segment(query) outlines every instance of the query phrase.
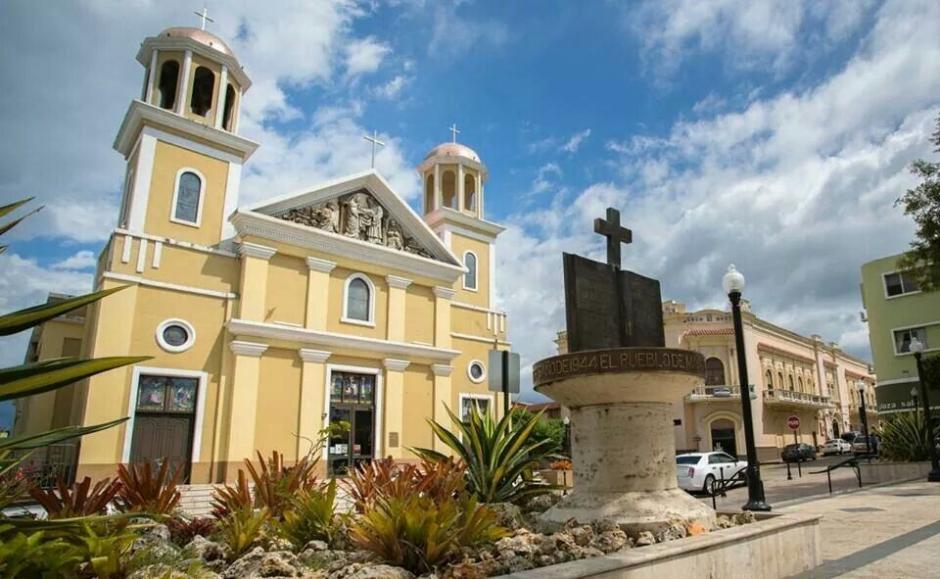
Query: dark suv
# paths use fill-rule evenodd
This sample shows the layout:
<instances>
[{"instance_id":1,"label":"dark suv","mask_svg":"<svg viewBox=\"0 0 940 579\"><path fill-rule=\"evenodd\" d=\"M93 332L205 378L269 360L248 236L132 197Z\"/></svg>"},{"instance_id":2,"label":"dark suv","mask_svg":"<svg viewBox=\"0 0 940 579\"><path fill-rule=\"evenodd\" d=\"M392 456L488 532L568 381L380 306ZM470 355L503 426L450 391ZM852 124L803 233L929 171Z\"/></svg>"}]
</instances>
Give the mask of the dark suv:
<instances>
[{"instance_id":1,"label":"dark suv","mask_svg":"<svg viewBox=\"0 0 940 579\"><path fill-rule=\"evenodd\" d=\"M797 444L791 444L784 447L781 455L783 462L801 462L809 460L816 460L816 449L811 445L803 443L799 443Z\"/></svg>"}]
</instances>

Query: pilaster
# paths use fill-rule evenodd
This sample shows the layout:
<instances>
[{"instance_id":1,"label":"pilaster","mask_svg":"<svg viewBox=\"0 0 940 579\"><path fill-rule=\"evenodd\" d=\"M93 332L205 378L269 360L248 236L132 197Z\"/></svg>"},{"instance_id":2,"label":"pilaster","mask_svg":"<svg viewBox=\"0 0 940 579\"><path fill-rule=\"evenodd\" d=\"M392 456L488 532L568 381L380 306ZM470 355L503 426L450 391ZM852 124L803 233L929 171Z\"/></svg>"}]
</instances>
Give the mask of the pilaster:
<instances>
[{"instance_id":1,"label":"pilaster","mask_svg":"<svg viewBox=\"0 0 940 579\"><path fill-rule=\"evenodd\" d=\"M228 71L227 66L223 65L221 71L218 91L214 108L214 126L218 129L222 129L222 123L224 114L224 110L228 81Z\"/></svg>"},{"instance_id":2,"label":"pilaster","mask_svg":"<svg viewBox=\"0 0 940 579\"><path fill-rule=\"evenodd\" d=\"M457 182L458 204L458 211L464 211L465 205L465 196L464 173L464 167L462 163L458 163L457 170Z\"/></svg>"},{"instance_id":3,"label":"pilaster","mask_svg":"<svg viewBox=\"0 0 940 579\"><path fill-rule=\"evenodd\" d=\"M265 315L267 281L269 260L277 251L273 248L253 243L241 242L239 252L242 258L239 296L240 300L239 311L239 318L254 321L264 321Z\"/></svg>"},{"instance_id":4,"label":"pilaster","mask_svg":"<svg viewBox=\"0 0 940 579\"><path fill-rule=\"evenodd\" d=\"M433 291L435 299L434 346L441 348L451 348L451 328L450 313L452 300L456 292L451 288L440 286L434 286Z\"/></svg>"},{"instance_id":5,"label":"pilaster","mask_svg":"<svg viewBox=\"0 0 940 579\"><path fill-rule=\"evenodd\" d=\"M386 281L388 285L387 339L392 341L405 342L406 293L407 287L411 286L412 280L394 275L386 275Z\"/></svg>"},{"instance_id":6,"label":"pilaster","mask_svg":"<svg viewBox=\"0 0 940 579\"><path fill-rule=\"evenodd\" d=\"M192 61L192 50L186 50L184 56L184 60L182 69L178 78L178 91L174 111L176 114L183 115L186 109L186 100L189 95L188 90L190 83L190 73Z\"/></svg>"},{"instance_id":7,"label":"pilaster","mask_svg":"<svg viewBox=\"0 0 940 579\"><path fill-rule=\"evenodd\" d=\"M232 383L231 406L229 425L227 463L240 463L243 459L251 457L254 452L256 413L261 356L268 349L268 344L236 340L230 343L230 348L234 355Z\"/></svg>"},{"instance_id":8,"label":"pilaster","mask_svg":"<svg viewBox=\"0 0 940 579\"><path fill-rule=\"evenodd\" d=\"M442 206L442 189L441 191L442 182L441 173L439 164L434 164L434 205L433 209L436 210Z\"/></svg>"},{"instance_id":9,"label":"pilaster","mask_svg":"<svg viewBox=\"0 0 940 579\"><path fill-rule=\"evenodd\" d=\"M405 360L386 358L384 362L385 370L385 417L384 421L385 425L384 432L380 433L384 440L385 455L397 459L402 459L402 438L404 403L404 371L411 363Z\"/></svg>"},{"instance_id":10,"label":"pilaster","mask_svg":"<svg viewBox=\"0 0 940 579\"><path fill-rule=\"evenodd\" d=\"M336 266L335 262L308 256L306 262L308 266L308 276L305 317L305 328L310 329L325 330L327 326L327 317L329 293L329 283L330 273Z\"/></svg>"},{"instance_id":11,"label":"pilaster","mask_svg":"<svg viewBox=\"0 0 940 579\"><path fill-rule=\"evenodd\" d=\"M453 369L452 366L444 364L432 364L431 368L434 378L433 409L433 418L435 422L447 428L451 427L451 420L448 414L447 410L452 400L451 374ZM435 436L433 443L433 449L442 452L449 452L448 447Z\"/></svg>"},{"instance_id":12,"label":"pilaster","mask_svg":"<svg viewBox=\"0 0 940 579\"><path fill-rule=\"evenodd\" d=\"M324 404L326 389L326 373L325 362L331 356L331 352L303 348L299 348L298 353L302 361L301 387L298 432L298 459L308 453L319 438L324 422Z\"/></svg>"}]
</instances>

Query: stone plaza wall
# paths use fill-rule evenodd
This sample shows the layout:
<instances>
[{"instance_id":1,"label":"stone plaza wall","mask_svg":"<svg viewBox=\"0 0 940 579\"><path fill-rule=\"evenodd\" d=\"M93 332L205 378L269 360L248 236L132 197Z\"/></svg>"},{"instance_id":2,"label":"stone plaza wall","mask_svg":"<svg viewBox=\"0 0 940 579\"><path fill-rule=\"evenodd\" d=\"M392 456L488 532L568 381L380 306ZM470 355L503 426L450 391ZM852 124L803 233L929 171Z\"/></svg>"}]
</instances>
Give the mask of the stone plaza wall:
<instances>
[{"instance_id":1,"label":"stone plaza wall","mask_svg":"<svg viewBox=\"0 0 940 579\"><path fill-rule=\"evenodd\" d=\"M895 482L899 482L922 478L926 480L927 475L931 468L930 461L916 462L874 462L870 463L859 461L862 485L868 485Z\"/></svg>"},{"instance_id":2,"label":"stone plaza wall","mask_svg":"<svg viewBox=\"0 0 940 579\"><path fill-rule=\"evenodd\" d=\"M820 515L794 514L758 515L758 522L701 535L624 551L601 557L582 560L501 576L505 579L573 579L586 577L609 579L619 578L744 577L755 579L767 579L787 577L808 571L820 565L822 560L819 527Z\"/></svg>"}]
</instances>

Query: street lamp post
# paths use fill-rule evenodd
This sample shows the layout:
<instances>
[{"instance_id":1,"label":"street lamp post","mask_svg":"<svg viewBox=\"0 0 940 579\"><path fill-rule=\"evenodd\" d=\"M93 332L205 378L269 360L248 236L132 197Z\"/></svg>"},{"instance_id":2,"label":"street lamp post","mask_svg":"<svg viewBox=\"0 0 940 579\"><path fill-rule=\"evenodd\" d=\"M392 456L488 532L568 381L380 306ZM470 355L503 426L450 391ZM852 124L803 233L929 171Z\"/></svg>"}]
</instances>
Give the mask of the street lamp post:
<instances>
[{"instance_id":1,"label":"street lamp post","mask_svg":"<svg viewBox=\"0 0 940 579\"><path fill-rule=\"evenodd\" d=\"M915 358L918 379L921 389L921 396L924 413L925 426L927 431L929 456L931 460L931 470L928 474L928 481L933 482L940 482L940 459L937 451L933 433L933 423L931 415L928 389L922 365L922 357L925 347L915 336L911 341L909 349Z\"/></svg>"},{"instance_id":2,"label":"street lamp post","mask_svg":"<svg viewBox=\"0 0 940 579\"><path fill-rule=\"evenodd\" d=\"M916 386L911 388L910 393L913 403L913 410L915 418L919 418L918 404L918 400L919 394Z\"/></svg>"},{"instance_id":3,"label":"street lamp post","mask_svg":"<svg viewBox=\"0 0 940 579\"><path fill-rule=\"evenodd\" d=\"M564 427L564 437L563 452L567 455L570 460L571 456L571 450L570 427L570 417L566 416L562 419Z\"/></svg>"},{"instance_id":4,"label":"street lamp post","mask_svg":"<svg viewBox=\"0 0 940 579\"><path fill-rule=\"evenodd\" d=\"M742 509L752 511L770 511L771 507L766 501L757 458L754 435L749 383L747 372L746 354L740 305L741 296L745 283L745 277L731 264L722 281L724 289L728 296L732 306L732 311L738 367L740 379L740 392L742 407L742 414L745 438L747 463L746 471L748 494L748 500Z\"/></svg>"},{"instance_id":5,"label":"street lamp post","mask_svg":"<svg viewBox=\"0 0 940 579\"><path fill-rule=\"evenodd\" d=\"M869 435L867 414L866 405L866 390L867 384L863 381L858 381L856 384L856 388L858 392L860 400L860 412L863 428L863 432L866 442L866 455L871 455L871 440Z\"/></svg>"}]
</instances>

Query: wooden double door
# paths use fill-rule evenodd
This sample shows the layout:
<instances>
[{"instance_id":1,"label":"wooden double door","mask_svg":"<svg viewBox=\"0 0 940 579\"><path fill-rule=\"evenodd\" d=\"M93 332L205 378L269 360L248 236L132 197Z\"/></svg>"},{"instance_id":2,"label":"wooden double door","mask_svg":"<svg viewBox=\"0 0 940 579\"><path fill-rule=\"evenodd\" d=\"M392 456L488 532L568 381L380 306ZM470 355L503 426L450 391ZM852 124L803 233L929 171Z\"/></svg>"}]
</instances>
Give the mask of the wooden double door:
<instances>
[{"instance_id":1,"label":"wooden double door","mask_svg":"<svg viewBox=\"0 0 940 579\"><path fill-rule=\"evenodd\" d=\"M183 469L183 481L188 482L191 468L195 415L195 404L199 382L197 378L152 375L141 374L139 378L138 389L138 399L136 404L130 458L131 463L149 462L156 468L166 461L170 462L171 470Z\"/></svg>"}]
</instances>

